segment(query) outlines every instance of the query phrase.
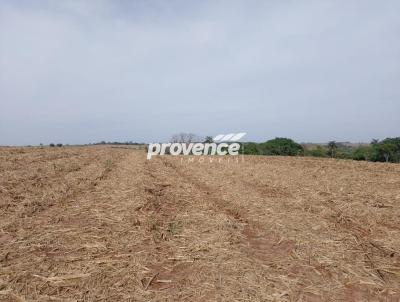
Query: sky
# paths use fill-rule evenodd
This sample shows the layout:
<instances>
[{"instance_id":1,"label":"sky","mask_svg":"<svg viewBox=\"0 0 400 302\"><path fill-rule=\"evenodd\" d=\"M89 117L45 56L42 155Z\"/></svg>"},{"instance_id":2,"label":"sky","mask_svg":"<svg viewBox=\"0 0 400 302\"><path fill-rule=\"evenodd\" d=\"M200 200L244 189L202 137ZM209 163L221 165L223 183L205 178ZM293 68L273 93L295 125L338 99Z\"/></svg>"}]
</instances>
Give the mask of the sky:
<instances>
[{"instance_id":1,"label":"sky","mask_svg":"<svg viewBox=\"0 0 400 302\"><path fill-rule=\"evenodd\" d=\"M0 145L32 145L53 143L78 144L102 141L164 142L178 132L191 132L203 136L242 132L246 132L245 141L264 141L276 137L288 137L300 142L316 142L339 141L368 142L372 139L400 136L400 0L301 1L244 1L200 1L104 0L26 1L0 0Z\"/></svg>"}]
</instances>

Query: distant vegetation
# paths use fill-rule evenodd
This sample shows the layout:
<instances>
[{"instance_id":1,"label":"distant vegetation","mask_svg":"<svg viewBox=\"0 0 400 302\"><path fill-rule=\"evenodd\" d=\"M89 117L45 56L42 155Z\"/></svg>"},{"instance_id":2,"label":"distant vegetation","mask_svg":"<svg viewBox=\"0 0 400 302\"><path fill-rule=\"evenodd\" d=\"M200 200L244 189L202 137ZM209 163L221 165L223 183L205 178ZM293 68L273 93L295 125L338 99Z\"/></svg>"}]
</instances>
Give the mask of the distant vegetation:
<instances>
[{"instance_id":1,"label":"distant vegetation","mask_svg":"<svg viewBox=\"0 0 400 302\"><path fill-rule=\"evenodd\" d=\"M331 141L325 144L300 144L289 138L284 138L278 137L262 143L247 142L241 143L240 154L255 155L271 155L294 156L326 157L344 159L350 159L362 161L385 162L400 163L400 137L392 138L388 138L381 140L374 139L370 144L356 144L345 142L339 142ZM187 143L200 141L209 143L213 141L211 135L203 138L194 134L188 133L181 133L171 137L171 142L185 142ZM121 142L110 142L102 141L91 145L145 145L145 143L139 143L131 141ZM60 143L57 144L50 143L49 147L61 147L64 145Z\"/></svg>"},{"instance_id":2,"label":"distant vegetation","mask_svg":"<svg viewBox=\"0 0 400 302\"><path fill-rule=\"evenodd\" d=\"M102 141L100 142L92 144L95 145L144 145L144 143L132 142L134 141L118 142L117 141L111 142Z\"/></svg>"},{"instance_id":3,"label":"distant vegetation","mask_svg":"<svg viewBox=\"0 0 400 302\"><path fill-rule=\"evenodd\" d=\"M326 144L305 144L301 145L290 139L286 138L277 138L261 143L246 142L242 144L240 153L244 154L259 155L277 155L325 157L328 157L344 159L363 160L377 162L387 162L400 163L400 137L395 138L387 138L383 140L374 140L369 144L361 144L341 143L333 141Z\"/></svg>"},{"instance_id":4,"label":"distant vegetation","mask_svg":"<svg viewBox=\"0 0 400 302\"><path fill-rule=\"evenodd\" d=\"M288 156L303 155L304 153L304 147L290 139L286 138L276 138L262 143L243 143L241 153L245 154L262 155L290 155Z\"/></svg>"}]
</instances>

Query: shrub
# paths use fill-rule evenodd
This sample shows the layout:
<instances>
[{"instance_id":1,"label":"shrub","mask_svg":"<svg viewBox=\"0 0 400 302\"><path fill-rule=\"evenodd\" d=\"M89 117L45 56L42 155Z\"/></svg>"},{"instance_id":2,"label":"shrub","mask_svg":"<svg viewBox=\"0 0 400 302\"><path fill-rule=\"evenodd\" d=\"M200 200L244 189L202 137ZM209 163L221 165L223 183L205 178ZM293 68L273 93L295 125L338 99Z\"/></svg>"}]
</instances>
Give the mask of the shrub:
<instances>
[{"instance_id":1,"label":"shrub","mask_svg":"<svg viewBox=\"0 0 400 302\"><path fill-rule=\"evenodd\" d=\"M305 154L306 156L319 157L327 157L327 150L323 147L318 145L315 149L307 149L305 150Z\"/></svg>"},{"instance_id":2,"label":"shrub","mask_svg":"<svg viewBox=\"0 0 400 302\"><path fill-rule=\"evenodd\" d=\"M243 143L239 144L241 145L239 152L241 154L252 155L256 155L260 154L259 150L258 145L257 143L249 142L247 143Z\"/></svg>"}]
</instances>

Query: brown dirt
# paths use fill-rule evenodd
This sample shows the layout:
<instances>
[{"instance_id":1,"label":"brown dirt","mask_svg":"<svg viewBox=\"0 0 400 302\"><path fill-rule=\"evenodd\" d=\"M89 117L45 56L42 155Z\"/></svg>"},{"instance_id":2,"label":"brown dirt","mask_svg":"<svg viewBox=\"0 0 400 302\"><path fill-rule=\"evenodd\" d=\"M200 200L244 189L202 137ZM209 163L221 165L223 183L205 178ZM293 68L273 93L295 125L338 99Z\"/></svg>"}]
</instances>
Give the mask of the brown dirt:
<instances>
[{"instance_id":1,"label":"brown dirt","mask_svg":"<svg viewBox=\"0 0 400 302\"><path fill-rule=\"evenodd\" d=\"M400 301L400 165L324 159L277 157L246 157L239 162L206 158L200 163L196 157L192 163L185 158L166 156L147 161L143 151L124 148L94 147L65 147L59 148L0 148L0 301L340 301Z\"/></svg>"}]
</instances>

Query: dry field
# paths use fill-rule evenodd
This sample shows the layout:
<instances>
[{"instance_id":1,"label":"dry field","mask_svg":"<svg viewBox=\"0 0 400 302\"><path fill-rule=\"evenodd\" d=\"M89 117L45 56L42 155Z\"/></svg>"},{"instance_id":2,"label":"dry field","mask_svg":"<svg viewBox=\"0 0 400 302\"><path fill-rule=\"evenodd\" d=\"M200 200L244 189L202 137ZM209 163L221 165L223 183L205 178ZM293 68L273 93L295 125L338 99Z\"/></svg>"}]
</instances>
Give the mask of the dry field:
<instances>
[{"instance_id":1,"label":"dry field","mask_svg":"<svg viewBox=\"0 0 400 302\"><path fill-rule=\"evenodd\" d=\"M0 148L0 301L400 301L400 165L306 158L272 157L245 157L243 162L181 162L181 158L166 156L146 160L144 150L102 147L33 148Z\"/></svg>"}]
</instances>

